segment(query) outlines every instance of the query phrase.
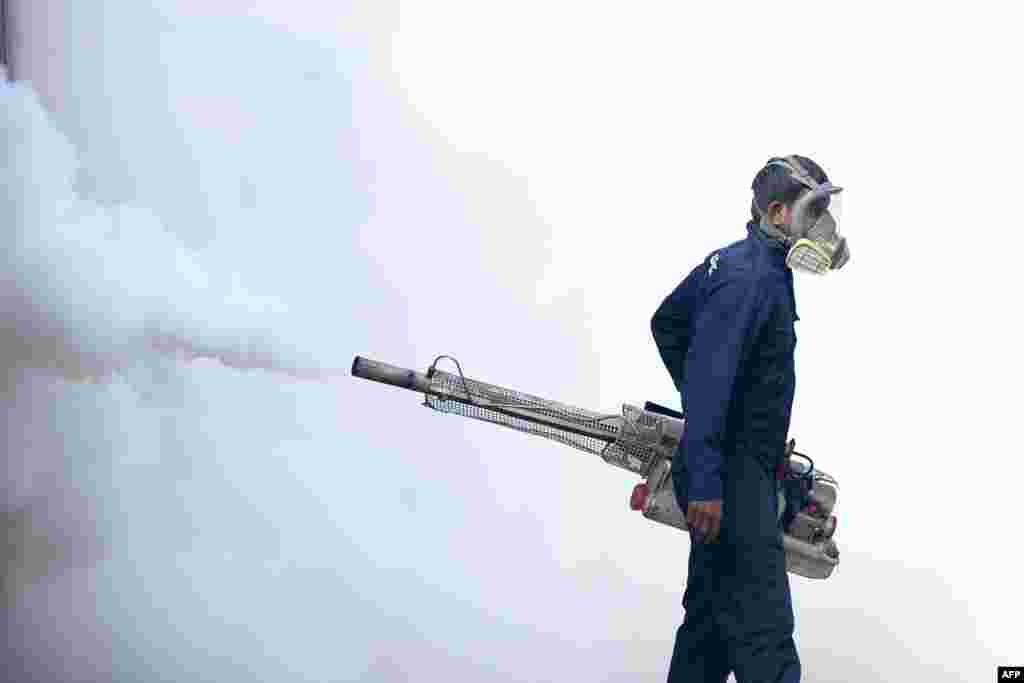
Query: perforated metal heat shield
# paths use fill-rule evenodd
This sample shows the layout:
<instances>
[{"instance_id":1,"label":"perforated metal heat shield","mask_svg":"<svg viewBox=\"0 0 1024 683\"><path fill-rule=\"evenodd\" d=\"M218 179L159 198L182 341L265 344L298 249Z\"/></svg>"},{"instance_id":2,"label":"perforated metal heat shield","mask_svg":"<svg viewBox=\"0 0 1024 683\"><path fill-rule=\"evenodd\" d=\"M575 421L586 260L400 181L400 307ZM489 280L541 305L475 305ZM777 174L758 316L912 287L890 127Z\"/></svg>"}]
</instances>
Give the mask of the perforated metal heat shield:
<instances>
[{"instance_id":1,"label":"perforated metal heat shield","mask_svg":"<svg viewBox=\"0 0 1024 683\"><path fill-rule=\"evenodd\" d=\"M624 420L623 416L598 413L494 385L435 370L430 375L430 393L425 395L424 405L441 412L456 414L546 438L598 456L610 463L639 474L645 474L653 453L642 447L631 447L617 443ZM458 397L453 399L440 398L439 395Z\"/></svg>"}]
</instances>

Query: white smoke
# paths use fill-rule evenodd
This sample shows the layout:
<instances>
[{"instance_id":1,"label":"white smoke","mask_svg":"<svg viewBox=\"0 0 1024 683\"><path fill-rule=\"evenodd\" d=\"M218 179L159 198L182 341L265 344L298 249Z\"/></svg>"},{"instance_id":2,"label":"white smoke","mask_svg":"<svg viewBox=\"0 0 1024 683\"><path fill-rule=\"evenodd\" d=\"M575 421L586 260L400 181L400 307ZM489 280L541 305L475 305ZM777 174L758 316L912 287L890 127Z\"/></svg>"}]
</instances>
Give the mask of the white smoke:
<instances>
[{"instance_id":1,"label":"white smoke","mask_svg":"<svg viewBox=\"0 0 1024 683\"><path fill-rule=\"evenodd\" d=\"M74 182L81 165L74 146L56 128L33 90L26 84L5 82L0 87L0 146L3 150L3 287L0 291L0 366L7 374L16 369L51 371L71 380L108 379L114 371L153 353L179 353L189 358L208 356L239 367L294 368L281 358L281 346L274 341L286 328L288 309L280 299L250 293L238 272L223 273L212 270L197 253L187 248L151 209L127 202L107 205L80 195Z\"/></svg>"},{"instance_id":2,"label":"white smoke","mask_svg":"<svg viewBox=\"0 0 1024 683\"><path fill-rule=\"evenodd\" d=\"M2 358L3 538L11 549L2 576L9 649L0 656L22 680L397 680L427 670L458 679L536 678L572 646L551 623L550 593L530 590L540 584L563 596L574 582L552 559L552 530L530 506L557 505L565 459L547 461L543 478L500 449L504 436L412 409L396 420L393 394L357 381L295 384L280 379L344 367L356 352L411 366L447 351L499 383L510 377L548 394L540 378L567 372L567 359L595 360L590 346L564 331L571 316L531 305L543 229L531 214L524 183L484 159L453 154L404 118L401 92L324 50L252 21L160 23L135 3L69 3L49 21L67 24L64 36L39 35L36 42L57 44L42 72L61 76L40 99L27 83L2 86L4 254ZM556 610L572 623L598 623L584 595ZM441 423L448 430L401 444L390 437L423 433ZM510 568L531 557L508 587ZM569 660L585 659L586 636ZM501 546L482 553L499 529ZM423 350L413 350L409 331L413 326ZM455 467L438 468L438 457L451 457Z\"/></svg>"},{"instance_id":3,"label":"white smoke","mask_svg":"<svg viewBox=\"0 0 1024 683\"><path fill-rule=\"evenodd\" d=\"M326 387L307 395L301 414L296 394L281 379L323 379L319 364L338 360L339 323L364 307L379 306L388 296L375 294L373 277L356 266L352 278L371 290L354 299L334 294L346 274L336 267L353 239L348 228L316 235L319 220L335 226L361 212L359 189L346 182L348 160L330 145L332 137L347 130L344 81L328 79L320 96L309 80L267 87L278 75L251 57L248 71L222 58L222 73L204 66L225 27L167 32L140 11L126 31L106 36L107 53L78 45L106 29L111 16L69 3L68 15L76 19L67 71L76 81L45 106L33 84L0 78L0 438L4 464L0 486L0 543L5 548L0 575L5 674L24 680L67 680L71 675L133 681L159 668L172 677L183 676L176 662L192 647L189 636L163 648L178 654L166 662L134 661L129 657L160 628L161 617L144 615L149 593L156 589L179 603L204 579L212 593L224 596L227 583L254 592L281 557L281 528L291 526L292 544L309 549L304 532L322 539L338 532L286 463L272 455L298 450L288 443L337 432L337 405ZM227 121L236 138L224 139L200 105L160 102L161 91L171 89L156 43L181 56L174 74L194 76L186 92L218 93L220 104L251 107L249 122ZM330 70L331 62L267 30L249 44L292 47L289 65ZM104 664L104 639L148 633ZM282 136L292 106L310 107L303 130ZM177 619L193 619L195 630L211 628L200 605L177 610ZM218 574L217 561L243 557L249 573ZM287 512L267 513L282 496L291 497ZM246 372L211 373L218 364ZM181 48L205 44L200 57ZM143 35L151 46L124 45ZM254 645L225 646L253 655ZM236 456L233 475L223 474L232 455ZM314 448L300 458L310 464L318 454ZM126 601L133 607L125 616L116 611Z\"/></svg>"}]
</instances>

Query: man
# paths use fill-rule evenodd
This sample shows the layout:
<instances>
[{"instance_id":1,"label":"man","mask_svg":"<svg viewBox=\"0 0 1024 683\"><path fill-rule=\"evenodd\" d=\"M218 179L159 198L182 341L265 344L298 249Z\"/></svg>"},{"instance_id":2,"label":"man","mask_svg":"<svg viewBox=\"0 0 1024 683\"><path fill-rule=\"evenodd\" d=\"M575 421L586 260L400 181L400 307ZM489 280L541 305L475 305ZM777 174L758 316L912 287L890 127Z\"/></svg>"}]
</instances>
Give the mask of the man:
<instances>
[{"instance_id":1,"label":"man","mask_svg":"<svg viewBox=\"0 0 1024 683\"><path fill-rule=\"evenodd\" d=\"M771 159L753 180L752 220L747 224L748 237L708 255L661 304L650 323L659 352L681 396L687 424L672 466L674 492L687 517L691 535L688 578L683 598L685 618L678 630L668 676L669 683L723 683L732 671L739 683L799 683L801 668L793 637L794 617L779 521L776 473L783 462L795 385L794 362L796 312L792 269L821 273L843 266L850 257L845 240L839 236L833 215L838 191L815 161L796 155Z\"/></svg>"}]
</instances>

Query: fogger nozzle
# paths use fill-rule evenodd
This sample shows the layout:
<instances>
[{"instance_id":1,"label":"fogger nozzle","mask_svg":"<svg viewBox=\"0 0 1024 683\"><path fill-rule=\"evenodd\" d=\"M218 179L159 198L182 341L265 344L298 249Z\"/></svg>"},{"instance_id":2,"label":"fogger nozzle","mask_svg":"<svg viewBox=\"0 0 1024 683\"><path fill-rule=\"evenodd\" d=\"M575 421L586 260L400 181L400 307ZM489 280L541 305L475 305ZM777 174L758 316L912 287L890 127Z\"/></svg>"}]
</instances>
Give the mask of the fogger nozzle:
<instances>
[{"instance_id":1,"label":"fogger nozzle","mask_svg":"<svg viewBox=\"0 0 1024 683\"><path fill-rule=\"evenodd\" d=\"M430 381L424 373L357 356L353 360L351 372L353 376L411 390L420 393L429 393Z\"/></svg>"}]
</instances>

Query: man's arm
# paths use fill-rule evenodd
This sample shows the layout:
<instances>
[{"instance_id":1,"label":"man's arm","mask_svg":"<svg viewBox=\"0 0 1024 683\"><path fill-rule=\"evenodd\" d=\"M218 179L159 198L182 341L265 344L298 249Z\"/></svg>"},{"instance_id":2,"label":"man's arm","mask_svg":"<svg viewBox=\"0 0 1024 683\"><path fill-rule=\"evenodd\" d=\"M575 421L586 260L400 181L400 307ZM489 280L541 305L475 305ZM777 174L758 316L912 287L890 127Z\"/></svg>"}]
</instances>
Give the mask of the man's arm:
<instances>
[{"instance_id":1,"label":"man's arm","mask_svg":"<svg viewBox=\"0 0 1024 683\"><path fill-rule=\"evenodd\" d=\"M681 397L681 401L684 413L686 396L682 396L685 381L685 360L690 341L689 336L690 320L695 293L699 283L698 274L703 274L703 266L698 266L663 301L651 319L651 330L660 355Z\"/></svg>"},{"instance_id":2,"label":"man's arm","mask_svg":"<svg viewBox=\"0 0 1024 683\"><path fill-rule=\"evenodd\" d=\"M685 457L688 482L676 481L676 475L682 476L682 468L672 468L677 497L685 484L689 504L717 501L719 506L722 498L721 465L725 423L742 357L758 327L760 295L755 282L750 277L740 276L713 283L695 323L693 334L686 357L686 390L693 399L688 411L684 432L675 457Z\"/></svg>"}]
</instances>

